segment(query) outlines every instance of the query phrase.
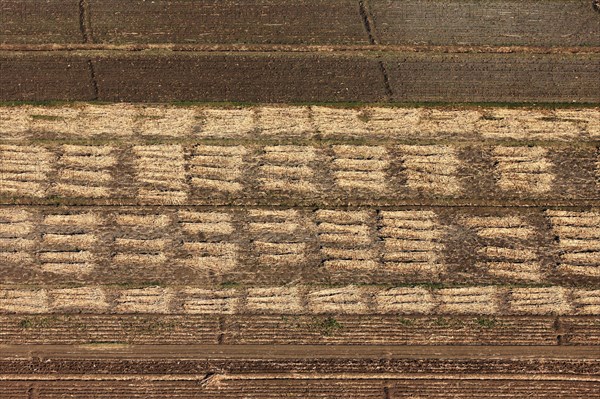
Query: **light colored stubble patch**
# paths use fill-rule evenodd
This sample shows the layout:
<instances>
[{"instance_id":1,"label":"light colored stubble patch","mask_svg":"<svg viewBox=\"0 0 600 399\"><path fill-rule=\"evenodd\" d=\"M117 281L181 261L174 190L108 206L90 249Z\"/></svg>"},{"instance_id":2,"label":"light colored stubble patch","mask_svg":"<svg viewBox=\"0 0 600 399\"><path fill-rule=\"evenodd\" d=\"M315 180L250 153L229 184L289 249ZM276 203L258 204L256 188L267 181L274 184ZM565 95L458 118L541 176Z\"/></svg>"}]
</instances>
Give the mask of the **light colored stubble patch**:
<instances>
[{"instance_id":1,"label":"light colored stubble patch","mask_svg":"<svg viewBox=\"0 0 600 399\"><path fill-rule=\"evenodd\" d=\"M259 181L262 188L268 191L303 193L307 194L315 191L316 187L313 181L315 173L311 164L316 158L316 152L313 147L305 146L268 146L264 148L264 153L261 157L262 161L259 167Z\"/></svg>"},{"instance_id":2,"label":"light colored stubble patch","mask_svg":"<svg viewBox=\"0 0 600 399\"><path fill-rule=\"evenodd\" d=\"M355 191L366 191L379 194L386 191L388 177L387 170L390 166L388 153L386 148L382 146L363 146L341 145L333 145L334 158L331 167L337 186L344 190Z\"/></svg>"},{"instance_id":3,"label":"light colored stubble patch","mask_svg":"<svg viewBox=\"0 0 600 399\"><path fill-rule=\"evenodd\" d=\"M52 152L44 147L38 146L0 145L0 194L11 196L35 197L40 198L46 196L48 187L48 173L52 171L56 158Z\"/></svg>"},{"instance_id":4,"label":"light colored stubble patch","mask_svg":"<svg viewBox=\"0 0 600 399\"><path fill-rule=\"evenodd\" d=\"M453 196L462 192L462 188L457 175L462 162L461 162L456 153L456 148L449 146L432 145L428 146L403 145L398 147L400 153L402 158L406 183L409 188L414 191L446 196Z\"/></svg>"},{"instance_id":5,"label":"light colored stubble patch","mask_svg":"<svg viewBox=\"0 0 600 399\"><path fill-rule=\"evenodd\" d=\"M246 309L251 312L256 313L296 314L303 312L302 298L299 287L269 287L267 288L253 288L249 289L246 304Z\"/></svg>"},{"instance_id":6,"label":"light colored stubble patch","mask_svg":"<svg viewBox=\"0 0 600 399\"><path fill-rule=\"evenodd\" d=\"M568 275L572 275L592 277L600 277L600 213L593 211L576 211L546 210L546 216L550 219L553 231L558 238L558 246L561 252L560 257L559 271Z\"/></svg>"},{"instance_id":7,"label":"light colored stubble patch","mask_svg":"<svg viewBox=\"0 0 600 399\"><path fill-rule=\"evenodd\" d=\"M483 246L476 251L486 260L476 265L483 271L493 276L510 281L523 281L540 282L542 278L541 264L535 247L527 242L536 235L536 229L519 216L509 215L511 216L492 216L470 217L465 220L465 224L475 232Z\"/></svg>"},{"instance_id":8,"label":"light colored stubble patch","mask_svg":"<svg viewBox=\"0 0 600 399\"><path fill-rule=\"evenodd\" d=\"M255 112L253 109L206 109L201 112L200 117L202 120L202 129L200 135L204 138L242 138L248 136L256 129Z\"/></svg>"},{"instance_id":9,"label":"light colored stubble patch","mask_svg":"<svg viewBox=\"0 0 600 399\"><path fill-rule=\"evenodd\" d=\"M200 191L201 194L209 194L214 192L231 193L237 193L243 189L242 175L245 162L244 157L248 151L244 146L219 146L197 145L192 148L190 159L188 165L188 170L192 187Z\"/></svg>"},{"instance_id":10,"label":"light colored stubble patch","mask_svg":"<svg viewBox=\"0 0 600 399\"><path fill-rule=\"evenodd\" d=\"M555 177L552 162L547 158L548 150L541 147L509 147L499 146L494 148L493 152L493 156L497 163L495 167L495 172L498 176L497 184L501 190L514 194L524 193L535 194L543 194L551 191Z\"/></svg>"},{"instance_id":11,"label":"light colored stubble patch","mask_svg":"<svg viewBox=\"0 0 600 399\"><path fill-rule=\"evenodd\" d=\"M52 192L56 195L70 197L104 198L111 196L112 192L111 187L113 180L111 169L117 164L117 159L113 152L115 148L111 146L94 146L62 145L62 155L57 159L58 180L52 188Z\"/></svg>"},{"instance_id":12,"label":"light colored stubble patch","mask_svg":"<svg viewBox=\"0 0 600 399\"><path fill-rule=\"evenodd\" d=\"M163 145L134 146L133 151L135 156L134 165L136 176L140 186L138 189L138 195L141 199L150 201L156 203L175 204L179 204L185 201L188 197L189 188L187 184L187 179L185 167L184 151L182 145L173 145L161 144Z\"/></svg>"},{"instance_id":13,"label":"light colored stubble patch","mask_svg":"<svg viewBox=\"0 0 600 399\"><path fill-rule=\"evenodd\" d=\"M381 211L381 225L378 232L379 237L383 240L383 253L382 257L385 269L403 274L415 275L432 280L438 281L440 276L445 270L442 254L444 247L443 240L445 232L437 219L437 215L431 211Z\"/></svg>"},{"instance_id":14,"label":"light colored stubble patch","mask_svg":"<svg viewBox=\"0 0 600 399\"><path fill-rule=\"evenodd\" d=\"M318 241L321 249L320 253L325 267L331 270L376 270L379 266L378 255L374 247L374 215L366 211L320 210L315 213L317 224Z\"/></svg>"}]
</instances>

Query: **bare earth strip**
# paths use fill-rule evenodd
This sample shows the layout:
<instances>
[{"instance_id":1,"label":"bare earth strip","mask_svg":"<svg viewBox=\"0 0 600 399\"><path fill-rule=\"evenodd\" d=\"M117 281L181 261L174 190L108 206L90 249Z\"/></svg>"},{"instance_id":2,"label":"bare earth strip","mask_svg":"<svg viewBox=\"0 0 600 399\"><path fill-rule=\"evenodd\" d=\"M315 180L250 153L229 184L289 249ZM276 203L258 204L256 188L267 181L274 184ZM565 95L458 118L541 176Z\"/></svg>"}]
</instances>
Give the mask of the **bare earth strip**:
<instances>
[{"instance_id":1,"label":"bare earth strip","mask_svg":"<svg viewBox=\"0 0 600 399\"><path fill-rule=\"evenodd\" d=\"M306 0L296 3L286 3L270 0L253 0L243 2L244 13L239 12L241 4L235 0L219 1L205 0L192 3L184 0L146 2L140 1L88 0L84 10L89 21L87 28L90 42L139 44L148 43L178 43L186 45L197 43L245 43L331 44L340 43L353 45L370 43L361 14L369 13L372 21L371 32L381 43L398 44L428 44L451 45L459 43L468 45L591 46L599 44L600 28L591 1L568 0L564 1L522 1L506 0L483 3L472 0L455 0L448 2L442 7L435 2L414 0L408 1L372 0L362 3L352 0ZM76 3L54 0L33 8L31 2L5 1L3 11L4 32L0 32L0 43L78 43L83 39L78 25L79 11Z\"/></svg>"},{"instance_id":2,"label":"bare earth strip","mask_svg":"<svg viewBox=\"0 0 600 399\"><path fill-rule=\"evenodd\" d=\"M193 367L198 374L223 373L223 380L296 378L309 379L318 377L310 371L322 373L322 379L371 379L394 378L394 373L411 373L417 371L439 378L446 374L465 373L465 379L470 379L468 374L488 375L494 380L494 374L506 374L499 379L512 375L514 379L567 380L598 381L597 370L600 365L595 355L597 348L589 346L571 347L483 347L456 346L445 348L443 352L433 346L408 346L384 347L378 346L274 345L267 354L261 345L222 346L218 345L186 345L186 354L182 356L183 347L175 345L145 347L132 345L42 346L33 345L26 348L19 346L3 346L0 361L7 379L14 379L13 375L30 362L38 362L40 369L23 373L41 379L47 372L60 371L65 374L104 374L112 372L116 374L136 374L142 366L145 374L154 374L161 369L169 368L173 374L183 373ZM98 361L97 369L88 371L84 369ZM282 371L299 374L284 375L270 374ZM248 370L248 365L254 364L260 368ZM582 365L588 368L584 373L577 369ZM386 365L381 365L380 360L385 357ZM79 372L75 362L79 362ZM519 364L523 369L515 368Z\"/></svg>"},{"instance_id":3,"label":"bare earth strip","mask_svg":"<svg viewBox=\"0 0 600 399\"><path fill-rule=\"evenodd\" d=\"M25 350L19 347L3 347L1 383L16 395L34 392L42 397L58 394L68 385L70 391L88 395L111 391L112 396L139 394L144 386L145 397L164 394L169 387L175 397L200 397L211 395L238 397L243 392L259 398L282 391L293 397L309 392L316 397L329 397L335 392L348 392L349 397L379 397L385 392L405 392L407 388L448 384L476 395L481 394L481 383L498 392L507 392L502 383L519 387L517 393L536 387L535 393L549 393L569 387L572 394L588 393L595 397L593 388L597 385L595 347L567 348L534 347L525 349L521 347L489 348L447 347L442 353L436 348L424 347L273 346L266 354L263 346L185 346L185 357L178 346L126 347L99 345L83 347L32 346ZM36 365L36 372L31 372L32 363Z\"/></svg>"},{"instance_id":4,"label":"bare earth strip","mask_svg":"<svg viewBox=\"0 0 600 399\"><path fill-rule=\"evenodd\" d=\"M443 6L437 1L412 0L408 1L380 0L370 0L373 18L381 43L427 44L448 45L459 43L465 45L515 45L582 46L597 45L600 37L600 27L597 14L589 1L572 0L560 1L534 1L500 0L482 3L476 0L457 0L445 2Z\"/></svg>"},{"instance_id":5,"label":"bare earth strip","mask_svg":"<svg viewBox=\"0 0 600 399\"><path fill-rule=\"evenodd\" d=\"M41 52L1 52L2 101L82 100L153 102L194 100L207 101L314 102L448 101L558 102L595 103L600 101L597 75L600 59L599 54L539 54L534 57L529 54L432 54L395 52L383 55L356 52L310 53L277 52L273 53L180 52L146 50L138 52L119 51ZM64 60L72 58L74 63L90 63L94 81L84 78L66 79L60 87L51 77L73 73L70 64ZM452 74L453 78L449 83L445 79Z\"/></svg>"},{"instance_id":6,"label":"bare earth strip","mask_svg":"<svg viewBox=\"0 0 600 399\"><path fill-rule=\"evenodd\" d=\"M311 398L327 398L338 397L342 392L345 398L379 399L383 397L396 398L415 398L418 393L427 392L429 397L442 398L455 398L461 394L471 398L481 399L496 395L509 398L521 398L525 396L535 398L552 398L558 396L566 398L598 398L597 391L598 383L594 381L550 381L531 379L502 378L490 381L489 376L484 383L481 378L460 380L450 379L401 380L391 379L387 381L357 378L337 380L333 378L321 379L299 379L291 377L272 380L259 377L255 380L244 380L223 381L204 389L197 381L177 381L173 382L150 379L142 381L133 380L97 382L86 381L82 382L67 381L47 382L13 381L0 384L3 391L0 398L27 399L32 392L43 398L51 398L60 397L65 390L81 398L96 398L101 396L134 398L139 397L157 399L167 396L181 398L243 398L260 399L284 396L291 398L305 399L309 394ZM411 378L415 375L407 374L406 378Z\"/></svg>"},{"instance_id":7,"label":"bare earth strip","mask_svg":"<svg viewBox=\"0 0 600 399\"><path fill-rule=\"evenodd\" d=\"M81 43L82 39L79 23L79 10L77 2L66 0L54 0L41 3L33 1L5 0L2 4L2 9L0 35L0 43L5 44L77 43Z\"/></svg>"},{"instance_id":8,"label":"bare earth strip","mask_svg":"<svg viewBox=\"0 0 600 399\"><path fill-rule=\"evenodd\" d=\"M122 2L107 0L90 1L91 26L96 41L102 43L223 43L313 43L318 44L333 43L368 44L368 38L359 13L359 3L353 0L305 0L295 3L288 3L270 0L255 0L240 2L235 0L190 2L183 0L170 2L160 1L152 3L141 1ZM203 20L204 24L198 24L197 20Z\"/></svg>"}]
</instances>

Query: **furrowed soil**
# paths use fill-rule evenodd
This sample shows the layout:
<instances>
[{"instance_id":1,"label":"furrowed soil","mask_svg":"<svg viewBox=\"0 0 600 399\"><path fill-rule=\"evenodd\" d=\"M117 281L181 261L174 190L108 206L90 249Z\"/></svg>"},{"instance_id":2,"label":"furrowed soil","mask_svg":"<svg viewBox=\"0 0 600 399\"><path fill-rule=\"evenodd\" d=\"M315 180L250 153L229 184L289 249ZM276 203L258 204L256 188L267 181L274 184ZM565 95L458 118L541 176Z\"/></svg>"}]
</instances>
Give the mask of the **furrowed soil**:
<instances>
[{"instance_id":1,"label":"furrowed soil","mask_svg":"<svg viewBox=\"0 0 600 399\"><path fill-rule=\"evenodd\" d=\"M187 101L241 101L277 103L292 102L398 101L403 102L469 101L598 103L600 88L597 77L600 64L600 54L573 54L568 57L552 54L450 54L410 53L310 52L306 53L282 52L254 52L249 54L208 52L180 52L147 50L138 52L117 51L49 52L0 52L1 91L0 101L84 100L152 102Z\"/></svg>"}]
</instances>

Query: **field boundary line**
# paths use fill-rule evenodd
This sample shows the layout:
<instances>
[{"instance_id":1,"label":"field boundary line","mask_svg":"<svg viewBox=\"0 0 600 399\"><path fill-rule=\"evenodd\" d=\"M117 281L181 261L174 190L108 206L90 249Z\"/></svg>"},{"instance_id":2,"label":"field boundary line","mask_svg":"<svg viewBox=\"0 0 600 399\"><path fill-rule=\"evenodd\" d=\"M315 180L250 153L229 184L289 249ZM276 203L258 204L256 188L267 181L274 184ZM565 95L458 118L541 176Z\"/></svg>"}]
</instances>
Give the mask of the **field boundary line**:
<instances>
[{"instance_id":1,"label":"field boundary line","mask_svg":"<svg viewBox=\"0 0 600 399\"><path fill-rule=\"evenodd\" d=\"M162 50L172 52L230 52L234 53L271 52L325 53L338 52L373 52L388 53L399 52L432 53L475 53L498 54L524 53L539 54L600 54L600 46L576 47L510 46L450 46L428 45L390 45L373 43L369 45L298 45L276 44L176 44L172 43L158 44L107 44L86 42L85 43L53 44L0 44L0 51L30 52L53 51L83 51L134 52Z\"/></svg>"}]
</instances>

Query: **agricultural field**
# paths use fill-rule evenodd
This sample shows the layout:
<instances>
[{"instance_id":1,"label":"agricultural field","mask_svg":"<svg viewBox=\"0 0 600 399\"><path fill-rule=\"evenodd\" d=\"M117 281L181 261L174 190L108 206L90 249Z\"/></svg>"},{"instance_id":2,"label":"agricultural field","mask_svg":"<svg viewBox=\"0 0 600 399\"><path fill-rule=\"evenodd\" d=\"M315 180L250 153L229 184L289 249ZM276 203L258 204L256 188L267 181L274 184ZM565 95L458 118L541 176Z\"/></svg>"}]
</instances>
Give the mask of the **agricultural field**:
<instances>
[{"instance_id":1,"label":"agricultural field","mask_svg":"<svg viewBox=\"0 0 600 399\"><path fill-rule=\"evenodd\" d=\"M0 399L119 398L362 398L393 399L408 398L600 398L600 8L594 0L48 0L0 0Z\"/></svg>"},{"instance_id":2,"label":"agricultural field","mask_svg":"<svg viewBox=\"0 0 600 399\"><path fill-rule=\"evenodd\" d=\"M440 397L489 397L533 392L540 397L553 397L558 392L595 397L598 390L600 319L600 255L597 199L599 108L400 107L368 106L343 108L326 106L93 105L82 103L50 106L26 105L1 107L0 182L0 258L2 262L0 294L0 383L4 397L64 397L64 391L83 397L162 397L173 392L179 397L263 397L284 393L297 397L329 397L351 391L351 397L402 398L429 392Z\"/></svg>"},{"instance_id":3,"label":"agricultural field","mask_svg":"<svg viewBox=\"0 0 600 399\"><path fill-rule=\"evenodd\" d=\"M294 102L513 102L598 103L600 99L600 13L592 0L494 0L488 3L475 0L428 1L420 0L302 0L294 3L277 0L158 0L154 1L84 0L53 0L43 3L18 0L4 0L0 34L0 101L36 101L55 100L160 102L183 101Z\"/></svg>"}]
</instances>

